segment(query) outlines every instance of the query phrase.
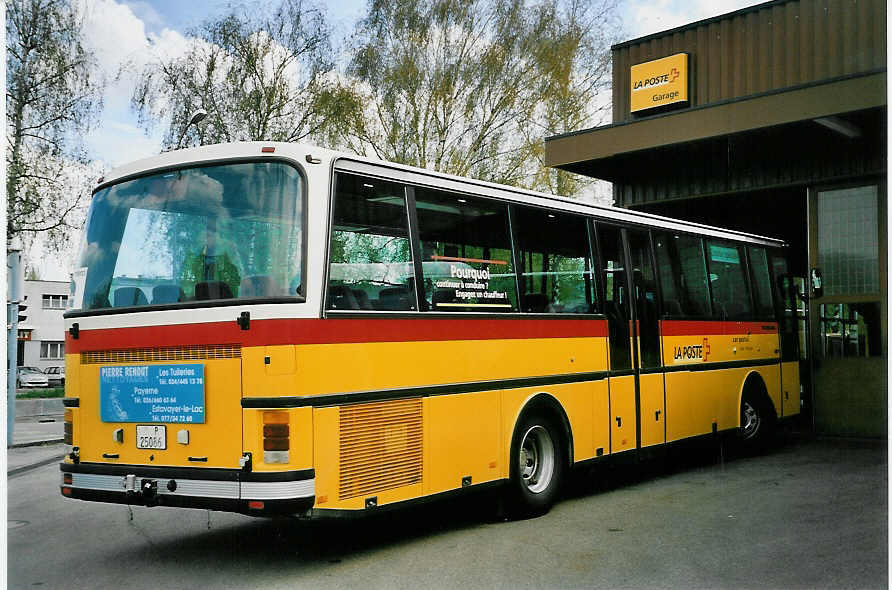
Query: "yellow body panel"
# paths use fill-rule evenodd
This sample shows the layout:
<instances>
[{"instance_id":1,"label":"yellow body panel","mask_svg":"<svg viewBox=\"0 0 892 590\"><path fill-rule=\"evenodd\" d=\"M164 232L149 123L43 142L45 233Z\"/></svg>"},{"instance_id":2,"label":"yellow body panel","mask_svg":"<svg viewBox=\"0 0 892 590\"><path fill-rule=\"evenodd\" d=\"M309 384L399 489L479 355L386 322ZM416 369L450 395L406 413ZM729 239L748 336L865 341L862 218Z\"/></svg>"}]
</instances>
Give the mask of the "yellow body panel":
<instances>
[{"instance_id":1,"label":"yellow body panel","mask_svg":"<svg viewBox=\"0 0 892 590\"><path fill-rule=\"evenodd\" d=\"M666 373L666 392L667 442L711 432L713 422L716 418L715 413L714 399L708 388L717 385L713 382L716 375L708 375L709 372L692 372L682 371Z\"/></svg>"},{"instance_id":2,"label":"yellow body panel","mask_svg":"<svg viewBox=\"0 0 892 590\"><path fill-rule=\"evenodd\" d=\"M606 338L561 338L552 339L452 341L442 342L403 342L309 345L297 347L297 361L301 395L369 391L441 384L471 382L598 371L604 370L606 354Z\"/></svg>"},{"instance_id":3,"label":"yellow body panel","mask_svg":"<svg viewBox=\"0 0 892 590\"><path fill-rule=\"evenodd\" d=\"M242 411L243 429L242 440L243 450L252 454L253 460L252 470L258 472L265 472L308 469L313 467L313 416L312 409L307 407L277 410L288 415L290 449L287 463L266 463L264 459L263 436L264 413L269 410L246 409Z\"/></svg>"},{"instance_id":4,"label":"yellow body panel","mask_svg":"<svg viewBox=\"0 0 892 590\"><path fill-rule=\"evenodd\" d=\"M292 345L246 347L242 349L243 381L244 396L249 397L291 396L297 394L301 374L297 362L297 347Z\"/></svg>"},{"instance_id":5,"label":"yellow body panel","mask_svg":"<svg viewBox=\"0 0 892 590\"><path fill-rule=\"evenodd\" d=\"M608 381L605 379L592 383L593 395L592 411L591 415L592 447L594 450L594 457L610 454L611 419L610 412L609 387ZM585 418L581 417L578 419L582 420Z\"/></svg>"},{"instance_id":6,"label":"yellow body panel","mask_svg":"<svg viewBox=\"0 0 892 590\"><path fill-rule=\"evenodd\" d=\"M577 462L595 457L597 447L603 448L606 455L609 444L608 424L607 381L603 379L598 381L514 389L502 391L502 402L501 443L505 467L502 477L509 477L508 455L515 426L521 412L528 401L538 394L545 394L554 398L563 409L567 417L573 438L573 461ZM596 407L600 407L601 411L599 416Z\"/></svg>"},{"instance_id":7,"label":"yellow body panel","mask_svg":"<svg viewBox=\"0 0 892 590\"><path fill-rule=\"evenodd\" d=\"M241 358L202 361L206 370L207 425L168 424L167 451L136 451L133 439L134 424L99 423L99 365L81 365L79 354L66 357L67 396L80 398L80 408L74 408L74 444L80 446L82 461L133 464L236 468L242 451L252 452L254 471L263 472L315 469L316 508L360 510L371 496L381 505L457 489L468 476L473 485L509 477L510 442L523 405L540 393L552 396L567 415L573 441L573 462L636 449L635 377L631 375L562 384L490 390L470 393L419 392L422 449L416 478L409 473L407 484L375 489L373 477L368 493L347 494L342 475L342 454L356 451L342 431L343 409L364 405L292 408L275 411L287 414L291 444L287 463L264 463L263 414L271 409L240 409L240 398L338 394L505 380L605 372L607 356L607 338L556 338L423 342L351 343L242 347ZM799 412L798 365L785 364L783 390L779 365L708 370L680 370L640 376L641 445L645 447L720 430L738 427L741 389L748 374L759 372L773 401L786 414ZM743 335L674 336L662 338L666 366L687 365L699 369L708 361L763 360L777 353L777 336L773 334ZM398 445L408 440L405 425L386 423L376 430L374 419L366 427L369 444ZM190 445L178 445L175 434L180 427L190 429ZM114 429L125 428L125 443L113 442ZM196 465L188 456L208 456L208 462ZM102 453L119 453L119 460L103 459ZM700 357L684 347L700 345ZM385 408L389 402L368 402Z\"/></svg>"},{"instance_id":8,"label":"yellow body panel","mask_svg":"<svg viewBox=\"0 0 892 590\"><path fill-rule=\"evenodd\" d=\"M69 396L91 391L91 395L76 395L80 400L79 414L74 431L74 445L81 448L81 461L159 466L238 467L242 451L242 414L240 410L241 386L241 368L239 359L202 360L205 370L205 424L166 424L167 450L141 450L136 448L135 436L137 423L105 422L100 421L99 372L100 366L117 366L113 364L97 364L83 365L75 372L76 378L67 377ZM188 444L177 443L177 433L182 430L188 431ZM114 437L116 429L123 429L123 442L117 442ZM190 460L190 458L207 458L203 461ZM117 455L117 459L102 455ZM143 363L148 365L166 363Z\"/></svg>"},{"instance_id":9,"label":"yellow body panel","mask_svg":"<svg viewBox=\"0 0 892 590\"><path fill-rule=\"evenodd\" d=\"M663 352L664 364L668 367L684 365L701 365L708 362L725 362L769 359L778 357L778 334L749 334L733 335L712 334L708 335L663 336Z\"/></svg>"},{"instance_id":10,"label":"yellow body panel","mask_svg":"<svg viewBox=\"0 0 892 590\"><path fill-rule=\"evenodd\" d=\"M666 415L664 404L664 382L662 373L640 375L641 430L641 447L665 443L665 419Z\"/></svg>"},{"instance_id":11,"label":"yellow body panel","mask_svg":"<svg viewBox=\"0 0 892 590\"><path fill-rule=\"evenodd\" d=\"M501 410L501 397L498 391L434 397L425 398L424 413L424 492L430 494L462 487L462 478L471 477L472 484L501 479L503 466L500 458L500 431L498 427Z\"/></svg>"},{"instance_id":12,"label":"yellow body panel","mask_svg":"<svg viewBox=\"0 0 892 590\"><path fill-rule=\"evenodd\" d=\"M635 384L633 375L620 377L610 377L609 382L611 419L610 424L612 437L611 442L611 454L637 448L636 432Z\"/></svg>"},{"instance_id":13,"label":"yellow body panel","mask_svg":"<svg viewBox=\"0 0 892 590\"><path fill-rule=\"evenodd\" d=\"M65 361L66 380L64 397L69 398L77 399L81 396L81 391L79 379L80 363L80 354L65 354ZM93 424L86 425L81 415L79 406L74 408L66 408L66 411L72 411L72 440L74 446L79 446L81 439L81 430L85 427L89 427Z\"/></svg>"},{"instance_id":14,"label":"yellow body panel","mask_svg":"<svg viewBox=\"0 0 892 590\"><path fill-rule=\"evenodd\" d=\"M782 377L782 400L783 416L791 416L800 412L800 387L799 362L784 362L781 367Z\"/></svg>"},{"instance_id":15,"label":"yellow body panel","mask_svg":"<svg viewBox=\"0 0 892 590\"><path fill-rule=\"evenodd\" d=\"M339 416L338 408L334 407L313 408L313 439L315 479L316 507L321 508L332 508L338 506L338 466L340 462L340 448L338 442Z\"/></svg>"}]
</instances>

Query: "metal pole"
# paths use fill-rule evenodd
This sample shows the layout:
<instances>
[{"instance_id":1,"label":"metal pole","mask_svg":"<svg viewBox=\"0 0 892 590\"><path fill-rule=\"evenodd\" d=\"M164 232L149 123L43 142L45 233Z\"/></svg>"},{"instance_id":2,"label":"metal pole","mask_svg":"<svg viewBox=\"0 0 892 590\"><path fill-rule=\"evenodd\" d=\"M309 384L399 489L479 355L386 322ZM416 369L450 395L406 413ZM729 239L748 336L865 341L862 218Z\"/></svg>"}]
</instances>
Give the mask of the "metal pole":
<instances>
[{"instance_id":1,"label":"metal pole","mask_svg":"<svg viewBox=\"0 0 892 590\"><path fill-rule=\"evenodd\" d=\"M7 401L8 405L7 414L7 446L11 447L13 443L15 416L17 358L18 340L18 315L22 284L21 277L21 251L16 245L9 245L7 261L8 271L7 279L8 285L8 352Z\"/></svg>"}]
</instances>

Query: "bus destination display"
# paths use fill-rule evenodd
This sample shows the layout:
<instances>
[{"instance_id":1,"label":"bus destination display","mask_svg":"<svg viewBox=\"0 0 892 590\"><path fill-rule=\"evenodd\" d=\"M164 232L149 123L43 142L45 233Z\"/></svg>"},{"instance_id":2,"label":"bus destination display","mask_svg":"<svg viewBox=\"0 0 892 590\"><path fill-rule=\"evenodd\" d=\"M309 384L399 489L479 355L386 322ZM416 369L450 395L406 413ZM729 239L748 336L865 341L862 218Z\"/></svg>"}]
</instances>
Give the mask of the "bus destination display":
<instances>
[{"instance_id":1,"label":"bus destination display","mask_svg":"<svg viewBox=\"0 0 892 590\"><path fill-rule=\"evenodd\" d=\"M105 366L100 368L100 414L102 422L205 423L205 391L204 368L203 364L169 364L158 365Z\"/></svg>"}]
</instances>

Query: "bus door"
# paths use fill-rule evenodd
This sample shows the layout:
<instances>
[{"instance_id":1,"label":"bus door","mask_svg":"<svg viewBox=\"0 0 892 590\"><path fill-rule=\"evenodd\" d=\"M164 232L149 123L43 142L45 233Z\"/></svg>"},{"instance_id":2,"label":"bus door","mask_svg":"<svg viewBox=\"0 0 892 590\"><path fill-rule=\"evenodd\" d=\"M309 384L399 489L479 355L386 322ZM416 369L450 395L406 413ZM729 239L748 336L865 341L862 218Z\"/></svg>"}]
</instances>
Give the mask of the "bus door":
<instances>
[{"instance_id":1,"label":"bus door","mask_svg":"<svg viewBox=\"0 0 892 590\"><path fill-rule=\"evenodd\" d=\"M634 320L634 335L637 346L636 368L638 381L640 420L640 446L644 447L664 443L666 434L665 423L665 393L659 327L659 315L656 281L649 232L641 230L625 230L626 239L628 250Z\"/></svg>"},{"instance_id":2,"label":"bus door","mask_svg":"<svg viewBox=\"0 0 892 590\"><path fill-rule=\"evenodd\" d=\"M609 382L611 418L611 452L618 452L665 442L665 408L654 273L648 233L640 230L622 230L614 226L599 225L599 244L602 260L605 308L608 324L610 373Z\"/></svg>"},{"instance_id":3,"label":"bus door","mask_svg":"<svg viewBox=\"0 0 892 590\"><path fill-rule=\"evenodd\" d=\"M782 404L780 410L781 417L800 413L800 383L803 383L801 367L807 368L804 363L799 362L802 357L800 351L801 334L804 334L805 317L805 301L800 295L804 279L789 274L787 259L776 253L771 255L771 265L774 277L776 314L779 326L779 344L781 364Z\"/></svg>"}]
</instances>

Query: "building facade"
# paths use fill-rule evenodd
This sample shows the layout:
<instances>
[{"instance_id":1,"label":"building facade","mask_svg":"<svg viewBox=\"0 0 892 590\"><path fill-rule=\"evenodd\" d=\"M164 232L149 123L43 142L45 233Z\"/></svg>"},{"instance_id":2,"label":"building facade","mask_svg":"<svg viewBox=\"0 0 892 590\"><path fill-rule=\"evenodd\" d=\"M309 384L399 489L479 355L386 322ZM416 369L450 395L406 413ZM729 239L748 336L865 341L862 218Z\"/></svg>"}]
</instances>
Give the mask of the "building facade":
<instances>
[{"instance_id":1,"label":"building facade","mask_svg":"<svg viewBox=\"0 0 892 590\"><path fill-rule=\"evenodd\" d=\"M802 285L802 351L807 415L819 433L885 437L887 409L887 194L886 3L882 0L776 0L613 46L613 123L546 139L546 164L613 182L616 205L785 239L789 243L792 269Z\"/></svg>"},{"instance_id":2,"label":"building facade","mask_svg":"<svg viewBox=\"0 0 892 590\"><path fill-rule=\"evenodd\" d=\"M64 346L64 324L62 315L67 308L70 286L69 282L24 280L23 303L26 307L19 312L17 362L19 366L33 366L43 370L49 367L64 366L65 351Z\"/></svg>"}]
</instances>

